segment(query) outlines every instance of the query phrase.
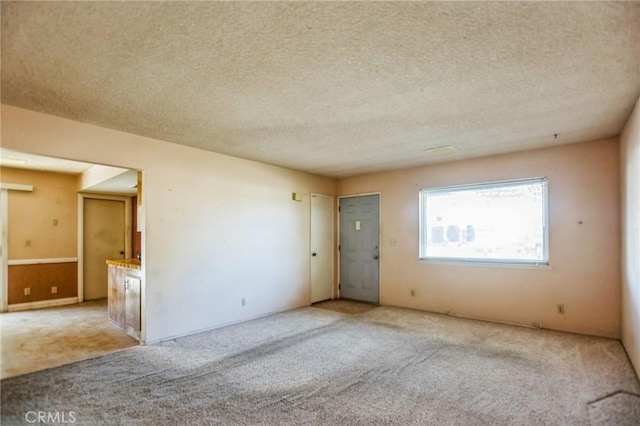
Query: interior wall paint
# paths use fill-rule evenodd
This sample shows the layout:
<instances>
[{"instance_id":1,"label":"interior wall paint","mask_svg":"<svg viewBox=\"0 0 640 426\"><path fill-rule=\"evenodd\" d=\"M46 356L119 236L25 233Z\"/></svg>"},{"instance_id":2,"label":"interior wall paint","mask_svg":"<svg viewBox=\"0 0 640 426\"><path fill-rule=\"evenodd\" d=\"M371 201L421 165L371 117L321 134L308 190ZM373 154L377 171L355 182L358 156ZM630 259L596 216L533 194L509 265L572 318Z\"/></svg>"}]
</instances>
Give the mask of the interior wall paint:
<instances>
[{"instance_id":1,"label":"interior wall paint","mask_svg":"<svg viewBox=\"0 0 640 426\"><path fill-rule=\"evenodd\" d=\"M605 140L416 168L344 179L339 182L338 195L381 192L381 304L390 305L526 325L541 324L546 328L620 338L620 225L618 140ZM549 177L550 268L524 268L419 262L419 190L423 188L517 179L538 176ZM564 304L566 312L563 316L556 313L556 304Z\"/></svg>"},{"instance_id":2,"label":"interior wall paint","mask_svg":"<svg viewBox=\"0 0 640 426\"><path fill-rule=\"evenodd\" d=\"M8 191L8 259L40 259L77 257L77 197L78 175L1 167L2 182L33 185L33 192L17 191Z\"/></svg>"},{"instance_id":3,"label":"interior wall paint","mask_svg":"<svg viewBox=\"0 0 640 426\"><path fill-rule=\"evenodd\" d=\"M83 172L79 181L79 191L86 190L93 186L108 180L112 178L127 172L129 169L100 165L93 165Z\"/></svg>"},{"instance_id":4,"label":"interior wall paint","mask_svg":"<svg viewBox=\"0 0 640 426\"><path fill-rule=\"evenodd\" d=\"M621 154L622 198L622 298L622 341L639 377L640 377L640 99L639 99L620 137Z\"/></svg>"},{"instance_id":5,"label":"interior wall paint","mask_svg":"<svg viewBox=\"0 0 640 426\"><path fill-rule=\"evenodd\" d=\"M2 146L19 151L145 171L143 196L145 225L142 260L145 273L143 279L144 341L152 342L265 315L309 304L309 267L310 191L335 196L335 180L90 125L2 104ZM295 202L290 199L293 192L304 192L304 202ZM241 306L241 298L246 299L246 306Z\"/></svg>"}]
</instances>

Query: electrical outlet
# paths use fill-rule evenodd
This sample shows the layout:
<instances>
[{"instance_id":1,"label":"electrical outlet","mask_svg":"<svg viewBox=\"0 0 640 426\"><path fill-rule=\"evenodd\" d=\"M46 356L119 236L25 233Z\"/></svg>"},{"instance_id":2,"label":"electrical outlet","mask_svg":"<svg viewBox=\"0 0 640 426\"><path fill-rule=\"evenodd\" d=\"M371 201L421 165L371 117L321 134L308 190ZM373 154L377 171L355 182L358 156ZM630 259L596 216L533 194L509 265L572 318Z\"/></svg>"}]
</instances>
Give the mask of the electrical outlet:
<instances>
[{"instance_id":1,"label":"electrical outlet","mask_svg":"<svg viewBox=\"0 0 640 426\"><path fill-rule=\"evenodd\" d=\"M246 306L246 298L242 298L241 301L241 305L242 307Z\"/></svg>"},{"instance_id":2,"label":"electrical outlet","mask_svg":"<svg viewBox=\"0 0 640 426\"><path fill-rule=\"evenodd\" d=\"M31 288L24 288L24 294L25 296L29 296L31 294L30 289Z\"/></svg>"},{"instance_id":3,"label":"electrical outlet","mask_svg":"<svg viewBox=\"0 0 640 426\"><path fill-rule=\"evenodd\" d=\"M411 289L410 293L411 297L414 297L415 295L415 290L413 289Z\"/></svg>"},{"instance_id":4,"label":"electrical outlet","mask_svg":"<svg viewBox=\"0 0 640 426\"><path fill-rule=\"evenodd\" d=\"M51 289L51 293L53 294L57 294L58 291L57 286L52 286Z\"/></svg>"},{"instance_id":5,"label":"electrical outlet","mask_svg":"<svg viewBox=\"0 0 640 426\"><path fill-rule=\"evenodd\" d=\"M558 304L557 307L557 313L560 314L565 314L565 309L564 304Z\"/></svg>"}]
</instances>

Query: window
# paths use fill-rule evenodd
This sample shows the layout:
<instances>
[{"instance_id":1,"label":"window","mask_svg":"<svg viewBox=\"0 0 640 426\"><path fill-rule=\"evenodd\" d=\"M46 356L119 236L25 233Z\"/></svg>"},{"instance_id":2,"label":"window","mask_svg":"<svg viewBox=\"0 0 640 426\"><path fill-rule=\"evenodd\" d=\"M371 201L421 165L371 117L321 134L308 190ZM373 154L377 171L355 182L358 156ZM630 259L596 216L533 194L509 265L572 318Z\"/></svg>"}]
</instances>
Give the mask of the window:
<instances>
[{"instance_id":1,"label":"window","mask_svg":"<svg viewBox=\"0 0 640 426\"><path fill-rule=\"evenodd\" d=\"M507 263L548 264L547 207L547 178L536 178L522 180L440 188L424 189L420 192L420 218L421 222L420 237L420 258L425 259Z\"/></svg>"}]
</instances>

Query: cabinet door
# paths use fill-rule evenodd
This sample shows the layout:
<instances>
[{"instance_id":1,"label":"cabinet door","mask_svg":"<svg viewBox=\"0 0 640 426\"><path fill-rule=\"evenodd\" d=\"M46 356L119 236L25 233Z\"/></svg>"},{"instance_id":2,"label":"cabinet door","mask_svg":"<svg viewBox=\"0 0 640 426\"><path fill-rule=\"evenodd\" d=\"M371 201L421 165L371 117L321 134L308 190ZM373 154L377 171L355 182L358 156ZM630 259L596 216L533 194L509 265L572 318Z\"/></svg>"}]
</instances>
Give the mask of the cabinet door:
<instances>
[{"instance_id":1,"label":"cabinet door","mask_svg":"<svg viewBox=\"0 0 640 426\"><path fill-rule=\"evenodd\" d=\"M108 265L108 317L111 322L116 322L115 317L116 316L115 311L116 310L115 303L117 296L116 294L117 290L117 270L116 266L112 265Z\"/></svg>"},{"instance_id":2,"label":"cabinet door","mask_svg":"<svg viewBox=\"0 0 640 426\"><path fill-rule=\"evenodd\" d=\"M125 286L126 290L125 301L126 311L125 315L126 319L126 325L125 329L128 334L138 339L140 338L141 322L141 278L133 275L127 275L125 279Z\"/></svg>"},{"instance_id":3,"label":"cabinet door","mask_svg":"<svg viewBox=\"0 0 640 426\"><path fill-rule=\"evenodd\" d=\"M122 268L113 265L109 265L108 272L108 316L109 320L124 329L124 272Z\"/></svg>"}]
</instances>

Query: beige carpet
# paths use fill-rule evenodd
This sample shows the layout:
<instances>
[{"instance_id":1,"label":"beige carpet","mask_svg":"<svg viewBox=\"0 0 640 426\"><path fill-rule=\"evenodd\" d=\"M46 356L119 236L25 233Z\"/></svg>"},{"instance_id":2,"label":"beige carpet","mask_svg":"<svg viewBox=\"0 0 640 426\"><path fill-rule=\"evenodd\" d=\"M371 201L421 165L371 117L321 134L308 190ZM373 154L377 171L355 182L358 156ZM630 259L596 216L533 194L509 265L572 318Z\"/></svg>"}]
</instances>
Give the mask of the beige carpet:
<instances>
[{"instance_id":1,"label":"beige carpet","mask_svg":"<svg viewBox=\"0 0 640 426\"><path fill-rule=\"evenodd\" d=\"M5 378L62 365L94 357L137 345L137 341L109 322L107 316L107 300L103 299L79 304L28 311L4 313L0 315L1 346L0 355L0 377Z\"/></svg>"},{"instance_id":2,"label":"beige carpet","mask_svg":"<svg viewBox=\"0 0 640 426\"><path fill-rule=\"evenodd\" d=\"M2 425L26 424L25 415L29 410L52 410L63 413L73 412L78 425L138 424L143 425L217 425L254 424L267 425L298 424L361 425L384 424L419 425L579 425L588 424L637 425L640 386L619 341L481 322L396 308L377 307L355 315L325 308L305 308L152 346L139 347L53 369L2 380Z\"/></svg>"}]
</instances>

